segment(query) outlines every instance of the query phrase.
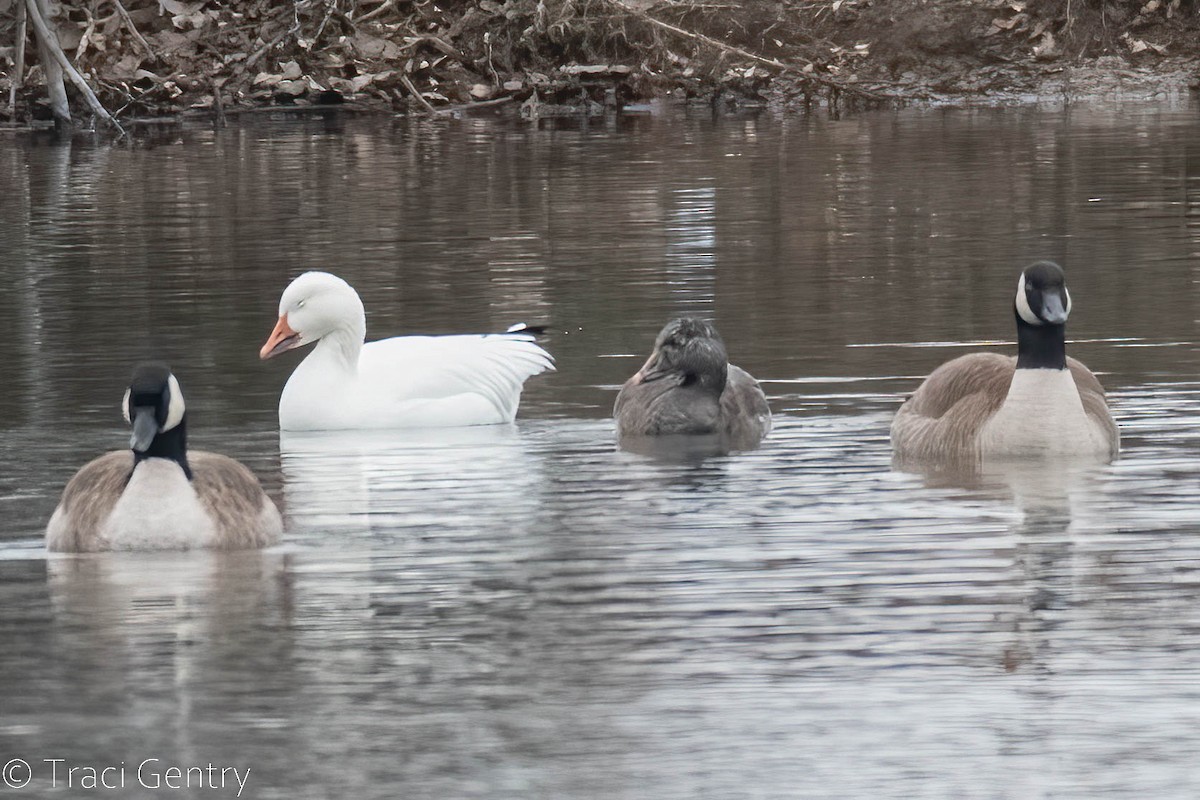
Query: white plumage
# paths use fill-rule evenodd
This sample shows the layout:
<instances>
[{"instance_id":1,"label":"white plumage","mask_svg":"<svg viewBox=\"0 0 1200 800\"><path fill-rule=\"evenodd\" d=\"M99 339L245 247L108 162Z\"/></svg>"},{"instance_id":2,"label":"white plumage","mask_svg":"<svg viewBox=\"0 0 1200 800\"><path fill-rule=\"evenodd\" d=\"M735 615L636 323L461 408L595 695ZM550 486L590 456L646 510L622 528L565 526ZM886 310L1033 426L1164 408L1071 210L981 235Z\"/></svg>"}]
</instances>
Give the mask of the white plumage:
<instances>
[{"instance_id":1,"label":"white plumage","mask_svg":"<svg viewBox=\"0 0 1200 800\"><path fill-rule=\"evenodd\" d=\"M554 368L552 357L526 333L398 337L365 344L365 317L359 296L345 281L327 273L309 272L295 279L281 297L279 322L259 354L265 358L315 341L315 349L295 370L284 388L279 405L280 427L284 430L326 430L367 428L444 427L508 423L515 418L525 379Z\"/></svg>"}]
</instances>

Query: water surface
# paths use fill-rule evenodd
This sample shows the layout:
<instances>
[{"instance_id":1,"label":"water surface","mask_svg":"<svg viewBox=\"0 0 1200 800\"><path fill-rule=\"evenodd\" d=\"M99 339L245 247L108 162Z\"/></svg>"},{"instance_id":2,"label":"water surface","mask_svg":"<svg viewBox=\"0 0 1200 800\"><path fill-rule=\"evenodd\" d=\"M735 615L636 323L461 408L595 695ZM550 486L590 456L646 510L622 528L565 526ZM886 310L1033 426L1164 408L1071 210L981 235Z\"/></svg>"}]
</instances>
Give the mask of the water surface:
<instances>
[{"instance_id":1,"label":"water surface","mask_svg":"<svg viewBox=\"0 0 1200 800\"><path fill-rule=\"evenodd\" d=\"M182 129L121 149L0 139L0 363L6 365L0 399L0 761L21 756L34 766L28 795L52 793L46 758L99 766L127 762L127 796L159 796L134 782L139 761L251 768L244 797L717 798L1193 798L1200 783L1200 552L1195 533L1200 381L1195 377L1200 123L1191 108L1128 107L1065 110L906 111L841 120L667 116L531 126L500 120L268 121L230 130ZM363 293L370 336L499 330L518 320L548 323L559 372L531 381L514 427L280 439L274 403L297 357L257 360L288 279L311 268L335 270ZM1020 267L1044 257L1065 265L1074 302L1068 350L1102 375L1123 431L1124 453L1114 465L996 469L977 476L893 472L886 430L898 402L938 363L973 348L1012 347L1012 296ZM187 392L193 444L242 458L286 509L285 545L263 553L47 556L38 538L64 483L84 460L125 442L118 406L131 365L144 356L169 359ZM712 317L736 362L765 382L777 428L759 451L679 463L616 451L609 414L617 386L639 367L662 323L681 312Z\"/></svg>"}]
</instances>

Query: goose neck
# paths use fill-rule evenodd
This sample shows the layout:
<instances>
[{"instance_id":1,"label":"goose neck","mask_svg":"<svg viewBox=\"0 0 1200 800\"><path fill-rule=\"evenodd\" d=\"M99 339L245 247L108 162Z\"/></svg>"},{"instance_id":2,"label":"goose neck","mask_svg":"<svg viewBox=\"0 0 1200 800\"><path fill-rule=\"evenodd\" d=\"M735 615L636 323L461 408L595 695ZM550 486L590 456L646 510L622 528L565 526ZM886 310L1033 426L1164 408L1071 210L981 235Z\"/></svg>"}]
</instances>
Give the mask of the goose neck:
<instances>
[{"instance_id":1,"label":"goose neck","mask_svg":"<svg viewBox=\"0 0 1200 800\"><path fill-rule=\"evenodd\" d=\"M1065 326L1048 324L1032 325L1017 315L1018 349L1017 369L1056 369L1061 370L1066 368L1065 336Z\"/></svg>"},{"instance_id":2,"label":"goose neck","mask_svg":"<svg viewBox=\"0 0 1200 800\"><path fill-rule=\"evenodd\" d=\"M327 334L317 342L313 356L319 361L335 363L342 370L352 374L356 373L358 361L363 345L365 330L348 328L339 328Z\"/></svg>"},{"instance_id":3,"label":"goose neck","mask_svg":"<svg viewBox=\"0 0 1200 800\"><path fill-rule=\"evenodd\" d=\"M162 458L172 460L179 464L188 480L192 480L193 475L187 457L187 437L186 433L187 421L185 416L174 428L157 433L146 450L140 452L134 449L134 470L143 461L150 458Z\"/></svg>"}]
</instances>

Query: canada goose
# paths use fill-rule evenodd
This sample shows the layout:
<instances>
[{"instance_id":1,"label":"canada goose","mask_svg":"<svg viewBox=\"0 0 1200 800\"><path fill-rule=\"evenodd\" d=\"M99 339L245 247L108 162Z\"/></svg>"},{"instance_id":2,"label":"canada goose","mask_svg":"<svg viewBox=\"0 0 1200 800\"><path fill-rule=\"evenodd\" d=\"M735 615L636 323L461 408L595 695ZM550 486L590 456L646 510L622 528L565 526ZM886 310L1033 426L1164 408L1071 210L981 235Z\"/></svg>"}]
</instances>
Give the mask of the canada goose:
<instances>
[{"instance_id":1,"label":"canada goose","mask_svg":"<svg viewBox=\"0 0 1200 800\"><path fill-rule=\"evenodd\" d=\"M1062 268L1052 262L1040 261L1021 272L1014 304L1018 338L1018 354L1015 358L994 353L972 353L943 364L931 374L897 412L891 427L891 437L897 457L916 459L1078 455L1115 456L1119 448L1119 431L1107 406L1103 386L1089 369L1065 353L1065 324L1072 307Z\"/></svg>"},{"instance_id":2,"label":"canada goose","mask_svg":"<svg viewBox=\"0 0 1200 800\"><path fill-rule=\"evenodd\" d=\"M53 551L88 552L111 550L183 550L197 548L235 549L267 546L279 540L282 526L279 512L248 468L226 456L200 451L186 451L186 406L177 380L165 364L140 364L135 370L121 405L126 421L132 423L131 451L112 451L86 464L68 483L46 529L47 548Z\"/></svg>"},{"instance_id":3,"label":"canada goose","mask_svg":"<svg viewBox=\"0 0 1200 800\"><path fill-rule=\"evenodd\" d=\"M553 368L553 358L534 342L534 337L519 326L504 334L396 337L364 344L366 326L364 308L358 293L345 281L327 272L308 272L295 279L285 290L279 304L279 321L259 353L262 360L316 342L313 352L292 372L279 402L280 428L287 431L459 426L508 423L514 421L525 379Z\"/></svg>"},{"instance_id":4,"label":"canada goose","mask_svg":"<svg viewBox=\"0 0 1200 800\"><path fill-rule=\"evenodd\" d=\"M729 363L724 343L713 325L695 318L680 318L669 322L658 335L652 353L640 370L623 385L617 397L614 408L618 437L716 434L736 450L756 446L771 429L771 414L765 395L756 380L742 369Z\"/></svg>"}]
</instances>

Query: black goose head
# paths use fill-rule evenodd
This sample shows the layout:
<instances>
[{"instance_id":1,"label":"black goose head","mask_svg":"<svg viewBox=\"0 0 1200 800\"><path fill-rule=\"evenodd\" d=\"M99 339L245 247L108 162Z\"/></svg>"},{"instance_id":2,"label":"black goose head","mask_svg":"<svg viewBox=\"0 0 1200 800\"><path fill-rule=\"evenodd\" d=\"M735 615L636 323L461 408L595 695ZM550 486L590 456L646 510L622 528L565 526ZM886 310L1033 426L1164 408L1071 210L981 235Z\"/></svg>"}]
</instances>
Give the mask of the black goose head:
<instances>
[{"instance_id":1,"label":"black goose head","mask_svg":"<svg viewBox=\"0 0 1200 800\"><path fill-rule=\"evenodd\" d=\"M1071 299L1065 285L1065 276L1061 266L1049 261L1040 261L1026 268L1021 274L1014 306L1018 319L1032 326L1052 325L1064 326L1071 310Z\"/></svg>"},{"instance_id":2,"label":"black goose head","mask_svg":"<svg viewBox=\"0 0 1200 800\"><path fill-rule=\"evenodd\" d=\"M186 409L182 392L176 378L164 363L143 363L135 368L122 404L125 418L132 426L130 445L137 462L153 457L171 459L178 462L190 479L191 473L186 461Z\"/></svg>"},{"instance_id":3,"label":"black goose head","mask_svg":"<svg viewBox=\"0 0 1200 800\"><path fill-rule=\"evenodd\" d=\"M1049 261L1038 261L1022 271L1014 303L1018 334L1018 368L1062 369L1066 368L1065 341L1065 326L1072 307L1071 297L1065 285L1065 276L1061 266Z\"/></svg>"},{"instance_id":4,"label":"black goose head","mask_svg":"<svg viewBox=\"0 0 1200 800\"><path fill-rule=\"evenodd\" d=\"M706 321L694 318L679 318L668 323L657 336L653 352L639 373L642 381L651 381L671 377L684 386L696 385L715 391L718 395L724 389L727 373L728 358L724 343L713 325Z\"/></svg>"}]
</instances>

